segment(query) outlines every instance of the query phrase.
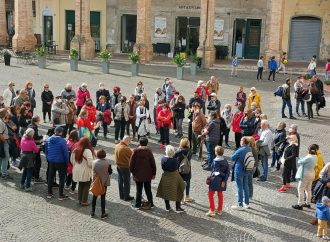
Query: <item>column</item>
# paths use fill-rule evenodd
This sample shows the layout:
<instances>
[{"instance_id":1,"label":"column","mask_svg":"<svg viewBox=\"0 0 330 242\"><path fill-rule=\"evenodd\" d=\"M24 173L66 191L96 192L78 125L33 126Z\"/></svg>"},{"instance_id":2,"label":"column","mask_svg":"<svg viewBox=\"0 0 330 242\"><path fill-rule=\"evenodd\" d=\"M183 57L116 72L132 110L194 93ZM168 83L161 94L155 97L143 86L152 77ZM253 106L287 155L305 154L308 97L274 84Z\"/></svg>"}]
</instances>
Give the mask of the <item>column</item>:
<instances>
[{"instance_id":1,"label":"column","mask_svg":"<svg viewBox=\"0 0 330 242\"><path fill-rule=\"evenodd\" d=\"M137 0L137 26L136 43L134 47L134 50L139 52L140 56L140 60L142 64L147 63L151 61L153 56L153 51L151 39L151 0Z\"/></svg>"},{"instance_id":2,"label":"column","mask_svg":"<svg viewBox=\"0 0 330 242\"><path fill-rule=\"evenodd\" d=\"M268 8L266 28L265 45L265 56L267 61L270 57L275 56L277 60L278 59L282 51L282 42L281 44L282 38L283 26L284 4L284 0L269 0L267 8Z\"/></svg>"},{"instance_id":3,"label":"column","mask_svg":"<svg viewBox=\"0 0 330 242\"><path fill-rule=\"evenodd\" d=\"M95 57L95 43L92 37L91 38L90 23L90 0L75 0L75 35L71 42L71 48L75 48L79 51L80 57L82 60L89 59Z\"/></svg>"},{"instance_id":4,"label":"column","mask_svg":"<svg viewBox=\"0 0 330 242\"><path fill-rule=\"evenodd\" d=\"M215 11L215 0L201 0L201 10L200 27L199 46L197 50L197 54L198 56L203 58L204 60L204 67L207 68L211 67L214 64L215 60L215 55L216 51L214 45L214 33Z\"/></svg>"},{"instance_id":5,"label":"column","mask_svg":"<svg viewBox=\"0 0 330 242\"><path fill-rule=\"evenodd\" d=\"M15 0L15 34L12 41L14 51L23 51L21 50L30 51L34 51L36 47L37 41L34 35L33 29L32 2L31 0Z\"/></svg>"},{"instance_id":6,"label":"column","mask_svg":"<svg viewBox=\"0 0 330 242\"><path fill-rule=\"evenodd\" d=\"M6 15L5 0L0 0L0 45L6 45L7 43L7 37L6 20Z\"/></svg>"}]
</instances>

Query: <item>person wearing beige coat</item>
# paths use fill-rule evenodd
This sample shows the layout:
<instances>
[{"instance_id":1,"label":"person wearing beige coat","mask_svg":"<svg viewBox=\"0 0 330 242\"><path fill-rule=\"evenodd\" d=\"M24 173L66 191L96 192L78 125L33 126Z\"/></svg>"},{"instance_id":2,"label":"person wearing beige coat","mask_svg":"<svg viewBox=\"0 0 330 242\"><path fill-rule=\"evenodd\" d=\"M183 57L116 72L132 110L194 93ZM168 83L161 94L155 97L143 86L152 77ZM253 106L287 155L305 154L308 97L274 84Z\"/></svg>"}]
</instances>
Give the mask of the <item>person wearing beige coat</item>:
<instances>
[{"instance_id":1,"label":"person wearing beige coat","mask_svg":"<svg viewBox=\"0 0 330 242\"><path fill-rule=\"evenodd\" d=\"M90 141L86 138L83 138L78 142L77 147L72 153L71 158L70 160L73 166L72 175L73 173L73 180L79 184L78 189L78 200L81 206L88 206L88 197L91 179L92 177L92 168L93 160L95 159L93 149L94 148L86 146L83 144ZM77 160L76 152L81 152L82 150L82 157L81 161ZM85 148L80 148L83 147Z\"/></svg>"}]
</instances>

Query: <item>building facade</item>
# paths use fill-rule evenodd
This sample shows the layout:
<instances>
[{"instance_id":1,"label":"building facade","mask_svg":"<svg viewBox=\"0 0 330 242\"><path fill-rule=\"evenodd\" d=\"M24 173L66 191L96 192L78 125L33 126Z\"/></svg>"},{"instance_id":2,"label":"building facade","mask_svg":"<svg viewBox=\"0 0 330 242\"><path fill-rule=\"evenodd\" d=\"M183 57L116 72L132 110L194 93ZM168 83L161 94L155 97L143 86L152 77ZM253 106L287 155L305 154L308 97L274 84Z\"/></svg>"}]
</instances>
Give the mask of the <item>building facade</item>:
<instances>
[{"instance_id":1,"label":"building facade","mask_svg":"<svg viewBox=\"0 0 330 242\"><path fill-rule=\"evenodd\" d=\"M35 35L37 43L55 42L58 50L68 50L72 44L84 40L92 45L91 41L87 41L90 35L95 46L91 49L98 51L104 48L108 48L115 53L128 53L135 49L148 56L147 61L152 57L152 51L170 56L177 52L198 53L211 61L207 62L212 65L214 59L225 54L229 57L235 55L240 58L251 59L257 59L260 55L264 55L268 58L273 55L279 56L282 51L287 52L289 60L300 61L307 61L315 54L319 60L324 60L330 57L330 0L221 0L71 0L0 0L0 42L4 42L4 38L13 38L14 45L24 45L24 39L29 40L30 45L35 44L31 34ZM85 13L82 22L78 21L81 12ZM5 6L5 14L2 10L1 6ZM90 46L86 51L91 50Z\"/></svg>"}]
</instances>

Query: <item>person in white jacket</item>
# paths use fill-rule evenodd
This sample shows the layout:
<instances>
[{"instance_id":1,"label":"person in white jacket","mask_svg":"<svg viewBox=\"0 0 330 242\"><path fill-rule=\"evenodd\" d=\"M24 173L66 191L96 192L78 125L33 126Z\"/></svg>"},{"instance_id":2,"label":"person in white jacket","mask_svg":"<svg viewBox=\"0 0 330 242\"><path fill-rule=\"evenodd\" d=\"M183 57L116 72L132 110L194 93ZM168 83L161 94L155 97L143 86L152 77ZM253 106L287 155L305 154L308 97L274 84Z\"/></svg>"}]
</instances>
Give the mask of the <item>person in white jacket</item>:
<instances>
[{"instance_id":1,"label":"person in white jacket","mask_svg":"<svg viewBox=\"0 0 330 242\"><path fill-rule=\"evenodd\" d=\"M12 81L8 83L8 88L4 90L3 95L4 101L4 105L7 107L11 107L9 106L13 105L13 101L16 96L15 90L14 89L15 85Z\"/></svg>"},{"instance_id":2,"label":"person in white jacket","mask_svg":"<svg viewBox=\"0 0 330 242\"><path fill-rule=\"evenodd\" d=\"M144 106L144 102L142 101L139 102L139 106L136 110L136 122L135 124L138 136L138 140L142 137L148 135L149 131L149 126L148 122L150 120L149 112L147 108ZM146 120L148 119L148 121Z\"/></svg>"}]
</instances>

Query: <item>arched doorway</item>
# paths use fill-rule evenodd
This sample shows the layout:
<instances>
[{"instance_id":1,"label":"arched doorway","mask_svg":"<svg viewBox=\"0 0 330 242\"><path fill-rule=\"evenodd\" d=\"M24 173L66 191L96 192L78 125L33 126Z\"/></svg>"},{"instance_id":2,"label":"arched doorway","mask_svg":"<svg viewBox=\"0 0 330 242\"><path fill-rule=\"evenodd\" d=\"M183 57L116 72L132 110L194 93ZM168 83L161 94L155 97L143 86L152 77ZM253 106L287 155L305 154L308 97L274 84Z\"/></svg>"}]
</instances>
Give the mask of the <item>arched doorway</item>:
<instances>
[{"instance_id":1,"label":"arched doorway","mask_svg":"<svg viewBox=\"0 0 330 242\"><path fill-rule=\"evenodd\" d=\"M291 25L290 37L289 50L289 59L299 61L303 61L310 60L313 55L319 56L320 47L321 27L321 19L314 17L296 17L291 19Z\"/></svg>"}]
</instances>

